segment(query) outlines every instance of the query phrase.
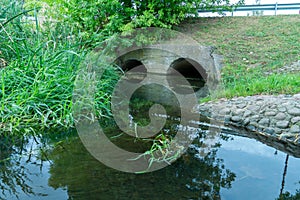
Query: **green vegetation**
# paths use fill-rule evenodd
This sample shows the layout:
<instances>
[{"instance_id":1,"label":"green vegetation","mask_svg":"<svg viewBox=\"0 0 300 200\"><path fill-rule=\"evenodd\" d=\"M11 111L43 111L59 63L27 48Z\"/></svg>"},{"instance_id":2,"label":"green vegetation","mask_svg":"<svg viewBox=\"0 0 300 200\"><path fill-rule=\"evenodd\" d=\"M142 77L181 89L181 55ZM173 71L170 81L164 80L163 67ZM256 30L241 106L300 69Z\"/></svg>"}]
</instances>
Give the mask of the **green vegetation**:
<instances>
[{"instance_id":1,"label":"green vegetation","mask_svg":"<svg viewBox=\"0 0 300 200\"><path fill-rule=\"evenodd\" d=\"M1 133L20 133L25 134L51 128L63 128L67 129L74 126L74 120L71 112L73 85L77 72L79 64L91 49L102 42L114 33L131 29L137 27L154 26L171 28L178 24L175 28L190 34L202 44L216 46L220 54L224 55L223 81L226 89L225 94L219 94L227 97L265 93L292 93L299 92L299 73L264 75L263 72L277 69L300 59L299 54L300 45L299 38L299 16L213 18L195 19L190 19L180 24L188 12L191 16L196 11L189 1L184 1L187 6L183 6L182 1L165 1L169 6L162 6L155 1L146 3L138 1L108 1L98 0L93 4L88 1L80 0L65 1L67 0L43 1L26 0L25 4L18 0L11 1L5 0L0 2L0 123ZM103 80L98 83L99 88L96 98L97 117L110 117L110 94L119 72L116 68L109 68ZM200 7L208 7L225 3L229 9L229 1L213 0L211 1L197 1Z\"/></svg>"},{"instance_id":2,"label":"green vegetation","mask_svg":"<svg viewBox=\"0 0 300 200\"><path fill-rule=\"evenodd\" d=\"M86 53L109 37L114 33L138 27L149 26L170 27L184 19L186 13L192 14L197 9L187 1L174 1L164 1L169 6L159 4L155 1L151 2L129 1L112 1L100 0L92 2L83 0L65 0L45 1L28 0L24 1L16 0L5 0L0 2L0 81L0 123L1 133L18 133L22 135L51 128L69 128L74 126L74 120L71 112L72 108L72 100L73 84L78 71L78 65L85 57ZM96 99L97 117L105 117L110 116L110 94L113 88L113 82L118 78L118 72L113 68L108 68L104 79L99 81ZM223 3L229 8L229 1L221 0L211 1L194 1L203 6L219 5Z\"/></svg>"},{"instance_id":3,"label":"green vegetation","mask_svg":"<svg viewBox=\"0 0 300 200\"><path fill-rule=\"evenodd\" d=\"M47 7L45 14L49 17L64 21L64 25L76 26L79 36L84 39L87 44L92 45L96 45L104 39L117 32L124 31L129 31L134 28L143 27L157 27L170 28L174 25L178 24L187 17L187 14L191 16L196 15L198 9L204 8L208 8L212 9L218 6L229 10L236 5L245 2L242 0L235 4L231 4L229 0L171 0L157 1L153 0L149 1L131 0L96 0L92 1L82 0L27 0L26 7L28 8L32 8L38 5L39 6Z\"/></svg>"},{"instance_id":4,"label":"green vegetation","mask_svg":"<svg viewBox=\"0 0 300 200\"><path fill-rule=\"evenodd\" d=\"M191 19L186 21L177 27L178 30L189 34L203 45L211 45L217 47L218 53L224 56L224 66L222 70L222 77L225 87L225 94L220 94L220 96L230 98L236 96L243 96L259 94L277 94L282 93L291 94L300 92L300 69L296 72L291 72L285 71L282 73L274 73L266 76L265 72L271 72L286 65L290 65L294 62L300 60L300 39L299 35L300 29L300 15L290 15L288 16L270 16L248 17L203 18L197 19Z\"/></svg>"},{"instance_id":5,"label":"green vegetation","mask_svg":"<svg viewBox=\"0 0 300 200\"><path fill-rule=\"evenodd\" d=\"M0 97L1 101L0 116L0 122L1 132L22 132L25 134L32 131L36 128L40 129L59 126L68 127L73 124L72 117L70 113L72 90L72 83L76 74L76 68L82 56L78 51L76 46L77 42L73 39L67 37L71 34L69 29L64 29L64 27L56 27L43 33L39 28L37 19L33 22L26 20L20 16L3 25L0 32L1 44L0 49L1 53L0 57L4 60L7 66L0 70L0 76L1 80L0 84L1 90ZM17 1L11 2L5 1L0 3L1 13L1 18L8 21L13 17L24 11L21 6Z\"/></svg>"},{"instance_id":6,"label":"green vegetation","mask_svg":"<svg viewBox=\"0 0 300 200\"><path fill-rule=\"evenodd\" d=\"M24 18L24 16L14 17L25 12L17 0L9 4L8 1L1 4L1 18L5 20L2 26L0 34L1 41L0 54L4 66L0 70L0 97L1 101L0 114L0 123L1 133L20 133L25 134L50 128L69 128L74 126L74 121L71 113L73 85L77 72L77 67L86 54L84 49L80 49L82 41L77 39L71 27L50 23L43 24L43 31L39 23L35 12L34 14L35 20L31 21ZM109 97L104 90L100 90L96 98L100 95L102 100L96 105L99 107L108 107L109 103ZM103 88L110 90L106 85L103 80ZM106 83L110 79L107 78ZM105 113L103 115L109 114Z\"/></svg>"}]
</instances>

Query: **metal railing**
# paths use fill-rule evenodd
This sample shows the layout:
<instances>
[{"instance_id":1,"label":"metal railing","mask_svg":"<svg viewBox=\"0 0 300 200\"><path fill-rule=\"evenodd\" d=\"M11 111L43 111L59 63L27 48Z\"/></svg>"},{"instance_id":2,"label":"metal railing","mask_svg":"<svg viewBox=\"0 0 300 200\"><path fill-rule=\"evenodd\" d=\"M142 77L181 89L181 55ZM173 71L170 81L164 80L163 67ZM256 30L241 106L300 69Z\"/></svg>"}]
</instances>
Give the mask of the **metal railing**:
<instances>
[{"instance_id":1,"label":"metal railing","mask_svg":"<svg viewBox=\"0 0 300 200\"><path fill-rule=\"evenodd\" d=\"M242 11L270 11L270 10L275 12L275 16L276 15L278 10L299 10L300 13L300 3L286 4L281 4L275 3L277 4L269 4L251 5L242 5L234 8L231 11L225 10L221 8L213 10L207 9L209 10L198 10L198 13L213 12L232 12L233 15L233 12Z\"/></svg>"}]
</instances>

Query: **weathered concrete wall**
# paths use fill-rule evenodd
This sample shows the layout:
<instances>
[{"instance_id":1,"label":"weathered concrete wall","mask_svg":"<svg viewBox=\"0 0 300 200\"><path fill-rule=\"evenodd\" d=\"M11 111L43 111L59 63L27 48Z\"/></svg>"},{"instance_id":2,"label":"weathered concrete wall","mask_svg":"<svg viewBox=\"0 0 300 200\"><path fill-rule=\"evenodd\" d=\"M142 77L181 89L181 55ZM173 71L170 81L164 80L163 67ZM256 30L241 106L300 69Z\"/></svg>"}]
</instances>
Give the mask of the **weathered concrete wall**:
<instances>
[{"instance_id":1,"label":"weathered concrete wall","mask_svg":"<svg viewBox=\"0 0 300 200\"><path fill-rule=\"evenodd\" d=\"M187 58L196 61L199 65L203 67L208 74L212 77L216 77L216 79L221 78L214 75L219 71L220 67L220 59L217 55L213 54L214 48L212 47L198 46L193 46L187 45L189 46L179 45L161 45L159 46L150 46L147 48L138 49L127 53L118 58L117 63L121 65L127 61L125 60L137 60L141 61L147 68L149 73L162 73L162 74L166 73L168 69L174 61L180 58ZM164 68L147 67L148 66L152 66L156 64L160 64L164 66Z\"/></svg>"}]
</instances>

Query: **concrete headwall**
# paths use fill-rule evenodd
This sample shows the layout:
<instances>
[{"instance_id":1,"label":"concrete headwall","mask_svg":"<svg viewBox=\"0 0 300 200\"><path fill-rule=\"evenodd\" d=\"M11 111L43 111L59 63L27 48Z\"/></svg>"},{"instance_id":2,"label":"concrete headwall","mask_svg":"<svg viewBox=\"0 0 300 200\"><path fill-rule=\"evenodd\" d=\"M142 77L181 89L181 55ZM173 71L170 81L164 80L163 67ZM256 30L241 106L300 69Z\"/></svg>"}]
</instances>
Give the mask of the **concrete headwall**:
<instances>
[{"instance_id":1,"label":"concrete headwall","mask_svg":"<svg viewBox=\"0 0 300 200\"><path fill-rule=\"evenodd\" d=\"M178 86L180 83L179 79L174 78L170 78L175 70L181 74L194 89L193 93L199 98L207 96L209 92L216 90L220 82L220 77L221 61L220 57L213 54L214 48L210 47L195 45L183 45L185 44L171 45L166 44L164 45L157 45L149 46L139 49L135 49L122 55L115 61L117 65L121 67L124 71L131 70L132 68L140 66L143 73L147 73L147 76L151 74L152 83L158 83L160 79L167 79L168 83L164 82L170 85L174 79L176 83L171 87L179 89L179 93L185 94L185 86ZM175 105L176 99L172 93L168 92L168 89L152 85L148 87L148 91L141 94L141 96L154 101L166 104Z\"/></svg>"},{"instance_id":2,"label":"concrete headwall","mask_svg":"<svg viewBox=\"0 0 300 200\"><path fill-rule=\"evenodd\" d=\"M165 44L163 45L155 45L149 46L139 49L135 49L120 56L115 62L125 71L142 65L147 74L154 74L168 76L172 74L170 70L171 68L177 71L188 79L190 78L203 82L202 86L206 88L207 90L195 91L197 97L204 97L203 91L212 91L216 89L220 81L221 57L214 54L214 48L205 46L180 44L176 45L172 44L171 45Z\"/></svg>"}]
</instances>

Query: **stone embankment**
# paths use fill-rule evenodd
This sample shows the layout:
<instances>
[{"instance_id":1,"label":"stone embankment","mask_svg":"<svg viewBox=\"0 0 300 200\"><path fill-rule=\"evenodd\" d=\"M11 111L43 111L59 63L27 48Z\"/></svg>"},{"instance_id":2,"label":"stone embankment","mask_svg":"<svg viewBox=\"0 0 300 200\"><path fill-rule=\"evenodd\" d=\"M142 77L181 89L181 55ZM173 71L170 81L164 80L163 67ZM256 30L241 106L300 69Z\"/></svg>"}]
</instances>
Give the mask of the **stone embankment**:
<instances>
[{"instance_id":1,"label":"stone embankment","mask_svg":"<svg viewBox=\"0 0 300 200\"><path fill-rule=\"evenodd\" d=\"M229 99L219 99L218 101L205 103L199 105L195 110L203 115L219 121L224 122L224 125L228 125L245 129L251 132L256 132L275 137L280 140L292 142L299 145L300 143L300 93L295 95L280 95L276 96L268 95L262 95L243 97L239 97L228 100Z\"/></svg>"}]
</instances>

